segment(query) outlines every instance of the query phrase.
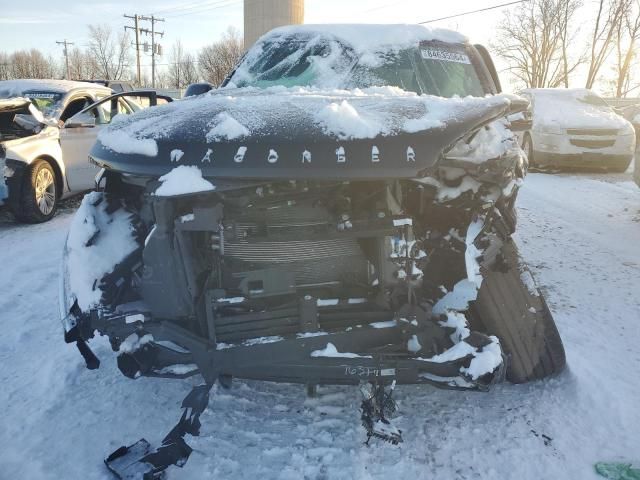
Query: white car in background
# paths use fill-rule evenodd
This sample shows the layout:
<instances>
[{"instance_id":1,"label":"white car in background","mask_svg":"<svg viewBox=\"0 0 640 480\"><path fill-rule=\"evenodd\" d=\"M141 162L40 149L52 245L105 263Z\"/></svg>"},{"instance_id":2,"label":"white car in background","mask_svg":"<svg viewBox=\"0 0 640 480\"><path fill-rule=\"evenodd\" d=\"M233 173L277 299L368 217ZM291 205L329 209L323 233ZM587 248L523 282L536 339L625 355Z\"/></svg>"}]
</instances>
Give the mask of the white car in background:
<instances>
[{"instance_id":1,"label":"white car in background","mask_svg":"<svg viewBox=\"0 0 640 480\"><path fill-rule=\"evenodd\" d=\"M625 172L633 158L636 139L634 129L630 122L615 113L613 109L600 97L589 89L526 89L519 93L531 102L532 129L522 135L522 147L528 155L530 165L534 167L575 167L604 168L617 172Z\"/></svg>"},{"instance_id":2,"label":"white car in background","mask_svg":"<svg viewBox=\"0 0 640 480\"><path fill-rule=\"evenodd\" d=\"M142 97L149 98L151 106L157 103L156 93L152 91L135 91L113 95L112 89L93 83L56 80L11 80L0 82L0 205L6 203L18 221L33 223L48 221L55 213L60 199L93 188L95 176L99 169L88 162L88 152L93 145L102 126L109 124L116 115L133 113L143 108L135 101Z\"/></svg>"}]
</instances>

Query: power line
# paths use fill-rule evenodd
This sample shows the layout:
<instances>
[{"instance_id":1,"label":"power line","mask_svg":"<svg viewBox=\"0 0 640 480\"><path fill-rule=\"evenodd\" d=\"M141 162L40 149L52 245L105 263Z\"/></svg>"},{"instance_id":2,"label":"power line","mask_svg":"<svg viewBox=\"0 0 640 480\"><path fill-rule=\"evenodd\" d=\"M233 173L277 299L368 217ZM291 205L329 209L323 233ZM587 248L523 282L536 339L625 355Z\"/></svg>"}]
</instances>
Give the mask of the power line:
<instances>
[{"instance_id":1,"label":"power line","mask_svg":"<svg viewBox=\"0 0 640 480\"><path fill-rule=\"evenodd\" d=\"M165 20L161 18L158 18L153 15L149 16L139 16L138 19L145 21L151 21L151 30L147 29L140 29L141 32L146 34L151 35L152 49L151 53L152 61L152 87L155 88L155 71L156 63L155 59L156 55L161 54L161 47L155 43L155 38L157 34L162 38L165 32L155 32L155 22L164 22Z\"/></svg>"},{"instance_id":2,"label":"power line","mask_svg":"<svg viewBox=\"0 0 640 480\"><path fill-rule=\"evenodd\" d=\"M444 17L433 19L421 22L418 22L418 24L426 24L458 17L491 10L508 6L523 3L530 0L519 0L511 2L484 8L476 10L470 11Z\"/></svg>"},{"instance_id":3,"label":"power line","mask_svg":"<svg viewBox=\"0 0 640 480\"><path fill-rule=\"evenodd\" d=\"M135 38L136 56L137 78L137 84L140 85L141 83L141 76L140 53L140 44L139 37L140 33L139 22L139 14L134 14L133 16L124 14L124 18L134 19L134 27L128 26L128 25L124 27L126 33L127 29L135 30Z\"/></svg>"},{"instance_id":4,"label":"power line","mask_svg":"<svg viewBox=\"0 0 640 480\"><path fill-rule=\"evenodd\" d=\"M226 0L211 0L207 1L198 1L166 8L155 12L154 11L154 15L159 14L167 15L186 10L192 10L190 9L205 7L221 3Z\"/></svg>"},{"instance_id":5,"label":"power line","mask_svg":"<svg viewBox=\"0 0 640 480\"><path fill-rule=\"evenodd\" d=\"M238 4L240 0L224 0L220 3L215 5L205 6L204 8L198 7L202 9L189 11L172 15L167 15L167 18L175 18L190 15L204 13L222 8L224 8ZM227 2L229 3L222 3Z\"/></svg>"},{"instance_id":6,"label":"power line","mask_svg":"<svg viewBox=\"0 0 640 480\"><path fill-rule=\"evenodd\" d=\"M66 68L66 79L68 80L70 77L70 72L68 56L68 46L70 45L74 45L74 43L70 42L69 42L65 39L62 41L56 41L56 44L59 44L64 46L64 53Z\"/></svg>"}]
</instances>

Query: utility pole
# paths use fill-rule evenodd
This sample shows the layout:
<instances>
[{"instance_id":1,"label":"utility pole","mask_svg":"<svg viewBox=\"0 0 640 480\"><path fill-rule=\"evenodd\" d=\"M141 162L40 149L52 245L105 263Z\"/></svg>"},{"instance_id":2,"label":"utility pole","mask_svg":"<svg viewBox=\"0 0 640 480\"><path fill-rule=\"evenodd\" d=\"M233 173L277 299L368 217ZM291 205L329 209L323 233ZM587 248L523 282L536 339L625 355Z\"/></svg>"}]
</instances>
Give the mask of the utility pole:
<instances>
[{"instance_id":1,"label":"utility pole","mask_svg":"<svg viewBox=\"0 0 640 480\"><path fill-rule=\"evenodd\" d=\"M135 39L136 55L137 77L137 85L141 86L142 81L141 76L140 49L139 36L140 31L138 23L139 15L135 14L132 16L124 14L124 18L129 18L134 20L134 27L129 26L125 26L125 31L130 29L135 31Z\"/></svg>"},{"instance_id":2,"label":"utility pole","mask_svg":"<svg viewBox=\"0 0 640 480\"><path fill-rule=\"evenodd\" d=\"M66 79L69 80L70 78L70 73L68 57L68 46L70 45L74 45L74 43L70 42L69 43L66 39L62 41L56 41L57 44L64 45L64 53L66 68Z\"/></svg>"},{"instance_id":3,"label":"utility pole","mask_svg":"<svg viewBox=\"0 0 640 480\"><path fill-rule=\"evenodd\" d=\"M151 30L147 29L140 29L141 32L151 35L152 49L151 55L152 57L152 87L155 88L155 58L156 54L159 54L159 45L156 44L155 40L155 36L158 35L163 36L165 32L155 32L155 22L164 22L164 19L158 18L152 15L150 16L141 16L137 17L141 20L147 21L151 21Z\"/></svg>"}]
</instances>

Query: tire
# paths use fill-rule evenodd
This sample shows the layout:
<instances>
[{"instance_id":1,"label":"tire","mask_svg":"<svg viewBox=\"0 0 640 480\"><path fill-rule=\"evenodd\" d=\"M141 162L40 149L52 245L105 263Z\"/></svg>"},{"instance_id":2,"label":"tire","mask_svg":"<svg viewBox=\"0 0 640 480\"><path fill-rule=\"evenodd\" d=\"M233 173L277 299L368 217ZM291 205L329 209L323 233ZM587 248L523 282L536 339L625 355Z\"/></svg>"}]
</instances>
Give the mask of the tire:
<instances>
[{"instance_id":1,"label":"tire","mask_svg":"<svg viewBox=\"0 0 640 480\"><path fill-rule=\"evenodd\" d=\"M26 171L16 201L12 202L13 206L13 213L18 221L28 223L42 223L50 220L56 214L59 199L58 184L56 180L56 174L50 163L42 159L33 162Z\"/></svg>"},{"instance_id":2,"label":"tire","mask_svg":"<svg viewBox=\"0 0 640 480\"><path fill-rule=\"evenodd\" d=\"M530 167L535 167L536 165L534 158L533 142L530 134L526 132L523 139L522 148L527 156Z\"/></svg>"},{"instance_id":3,"label":"tire","mask_svg":"<svg viewBox=\"0 0 640 480\"><path fill-rule=\"evenodd\" d=\"M508 381L515 383L524 383L544 378L561 372L566 364L565 351L558 331L548 306L537 288L533 286L533 278L528 270L521 264L515 244L509 239L502 248L502 260L495 270L485 272L484 279L477 298L472 307L472 323L476 329L484 328L486 333L497 336L508 359L506 376ZM531 279L526 284L522 277Z\"/></svg>"}]
</instances>

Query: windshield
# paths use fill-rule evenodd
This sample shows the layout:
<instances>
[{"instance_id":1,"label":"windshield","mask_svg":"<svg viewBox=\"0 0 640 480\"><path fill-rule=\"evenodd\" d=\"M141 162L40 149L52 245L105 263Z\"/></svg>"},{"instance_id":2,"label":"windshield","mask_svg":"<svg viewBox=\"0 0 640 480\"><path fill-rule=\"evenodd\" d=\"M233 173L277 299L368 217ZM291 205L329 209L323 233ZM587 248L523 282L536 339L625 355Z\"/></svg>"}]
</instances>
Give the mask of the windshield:
<instances>
[{"instance_id":1,"label":"windshield","mask_svg":"<svg viewBox=\"0 0 640 480\"><path fill-rule=\"evenodd\" d=\"M578 101L587 105L593 106L603 110L609 110L612 108L605 101L604 99L593 93L588 93L578 99Z\"/></svg>"},{"instance_id":2,"label":"windshield","mask_svg":"<svg viewBox=\"0 0 640 480\"><path fill-rule=\"evenodd\" d=\"M451 45L431 43L421 44L418 48L403 50L397 53L388 53L382 57L383 62L381 66L372 68L365 65L357 64L353 72L352 85L359 88L374 86L396 86L408 91L412 91L421 94L429 94L443 97L464 96L484 96L485 90L471 59L464 46L460 45Z\"/></svg>"},{"instance_id":3,"label":"windshield","mask_svg":"<svg viewBox=\"0 0 640 480\"><path fill-rule=\"evenodd\" d=\"M337 40L319 37L314 37L307 41L297 38L278 38L266 41L250 52L231 78L231 82L240 87L250 86L262 88L273 86L314 86L324 88L364 88L376 86L393 86L420 94L430 94L444 97L461 96L484 96L487 91L479 76L467 46L434 41L421 43L412 48L397 51L371 52L358 56L354 51Z\"/></svg>"},{"instance_id":4,"label":"windshield","mask_svg":"<svg viewBox=\"0 0 640 480\"><path fill-rule=\"evenodd\" d=\"M611 106L602 98L593 92L584 90L575 91L559 89L559 90L547 92L543 91L535 93L535 104L538 109L544 109L552 112L558 109L560 104L563 110L573 110L587 112L613 112Z\"/></svg>"}]
</instances>

